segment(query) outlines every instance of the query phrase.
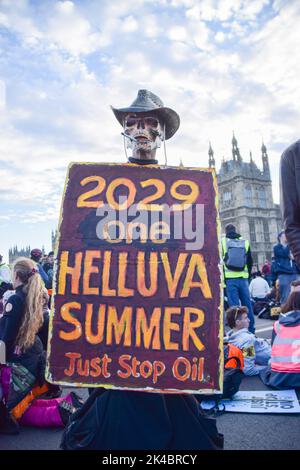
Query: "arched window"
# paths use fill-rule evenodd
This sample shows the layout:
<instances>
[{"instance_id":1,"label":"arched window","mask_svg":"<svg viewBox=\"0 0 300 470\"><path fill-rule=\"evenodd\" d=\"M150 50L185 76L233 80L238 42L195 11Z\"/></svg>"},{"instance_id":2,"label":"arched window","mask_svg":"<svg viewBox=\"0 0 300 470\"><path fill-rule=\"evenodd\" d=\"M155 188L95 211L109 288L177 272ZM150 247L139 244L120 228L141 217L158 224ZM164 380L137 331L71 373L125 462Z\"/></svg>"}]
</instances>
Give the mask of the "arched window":
<instances>
[{"instance_id":1,"label":"arched window","mask_svg":"<svg viewBox=\"0 0 300 470\"><path fill-rule=\"evenodd\" d=\"M270 237L268 221L267 220L263 220L263 224L264 240L266 242L270 242Z\"/></svg>"},{"instance_id":2,"label":"arched window","mask_svg":"<svg viewBox=\"0 0 300 470\"><path fill-rule=\"evenodd\" d=\"M230 205L232 197L232 194L230 190L226 189L223 194L223 204L226 205Z\"/></svg>"},{"instance_id":3,"label":"arched window","mask_svg":"<svg viewBox=\"0 0 300 470\"><path fill-rule=\"evenodd\" d=\"M250 238L250 242L256 242L256 232L255 221L251 219L249 219L249 226Z\"/></svg>"},{"instance_id":4,"label":"arched window","mask_svg":"<svg viewBox=\"0 0 300 470\"><path fill-rule=\"evenodd\" d=\"M252 189L250 185L247 185L244 189L244 193L245 205L248 206L252 207Z\"/></svg>"},{"instance_id":5,"label":"arched window","mask_svg":"<svg viewBox=\"0 0 300 470\"><path fill-rule=\"evenodd\" d=\"M258 190L258 197L259 207L265 208L266 206L266 196L265 189L262 187L261 186Z\"/></svg>"}]
</instances>

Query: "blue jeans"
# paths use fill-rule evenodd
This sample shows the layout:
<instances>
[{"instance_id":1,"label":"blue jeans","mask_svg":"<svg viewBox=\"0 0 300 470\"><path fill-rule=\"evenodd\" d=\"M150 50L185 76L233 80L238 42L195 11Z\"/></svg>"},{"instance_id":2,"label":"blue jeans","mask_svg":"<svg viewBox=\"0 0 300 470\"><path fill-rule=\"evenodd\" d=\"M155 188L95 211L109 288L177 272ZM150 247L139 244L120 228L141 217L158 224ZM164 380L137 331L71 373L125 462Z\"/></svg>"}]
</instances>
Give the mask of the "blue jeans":
<instances>
[{"instance_id":1,"label":"blue jeans","mask_svg":"<svg viewBox=\"0 0 300 470\"><path fill-rule=\"evenodd\" d=\"M300 279L300 276L297 274L279 274L278 278L279 280L280 300L280 304L283 305L286 301L290 293L291 287L291 283L292 281Z\"/></svg>"},{"instance_id":2,"label":"blue jeans","mask_svg":"<svg viewBox=\"0 0 300 470\"><path fill-rule=\"evenodd\" d=\"M250 296L248 280L243 278L235 278L229 279L225 279L226 283L226 289L228 301L229 306L238 306L240 305L248 307L248 317L250 321L249 330L251 333L255 333L255 327L254 323L255 323L253 310Z\"/></svg>"}]
</instances>

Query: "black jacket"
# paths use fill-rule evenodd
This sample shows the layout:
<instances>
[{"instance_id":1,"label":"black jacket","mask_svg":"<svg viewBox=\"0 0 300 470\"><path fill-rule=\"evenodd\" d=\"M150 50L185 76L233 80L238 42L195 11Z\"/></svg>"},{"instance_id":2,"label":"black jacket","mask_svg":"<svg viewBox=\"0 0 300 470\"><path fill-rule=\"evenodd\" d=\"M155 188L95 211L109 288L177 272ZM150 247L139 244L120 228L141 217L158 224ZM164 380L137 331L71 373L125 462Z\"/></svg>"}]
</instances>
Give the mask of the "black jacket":
<instances>
[{"instance_id":1,"label":"black jacket","mask_svg":"<svg viewBox=\"0 0 300 470\"><path fill-rule=\"evenodd\" d=\"M281 207L287 239L296 262L300 267L300 139L284 151L281 158L280 171L280 181L281 203Z\"/></svg>"},{"instance_id":2,"label":"black jacket","mask_svg":"<svg viewBox=\"0 0 300 470\"><path fill-rule=\"evenodd\" d=\"M6 305L7 310L5 309L3 316L0 320L0 339L5 343L6 349L6 362L11 362L20 363L25 367L40 381L41 376L44 365L44 356L43 347L40 338L36 336L34 344L24 352L19 355L15 353L16 342L24 314L26 296L23 290L23 286L16 287L16 293L10 297ZM9 307L11 304L12 308Z\"/></svg>"},{"instance_id":3,"label":"black jacket","mask_svg":"<svg viewBox=\"0 0 300 470\"><path fill-rule=\"evenodd\" d=\"M215 420L209 419L201 413L197 400L192 395L176 394L164 394L143 392L96 389L78 412L73 414L66 428L62 439L61 448L65 450L185 450L221 450L223 446L223 436L218 433Z\"/></svg>"},{"instance_id":4,"label":"black jacket","mask_svg":"<svg viewBox=\"0 0 300 470\"><path fill-rule=\"evenodd\" d=\"M299 274L299 270L295 262L291 259L291 255L289 245L285 246L278 242L273 248L274 258L275 264L274 268L277 275L284 274Z\"/></svg>"}]
</instances>

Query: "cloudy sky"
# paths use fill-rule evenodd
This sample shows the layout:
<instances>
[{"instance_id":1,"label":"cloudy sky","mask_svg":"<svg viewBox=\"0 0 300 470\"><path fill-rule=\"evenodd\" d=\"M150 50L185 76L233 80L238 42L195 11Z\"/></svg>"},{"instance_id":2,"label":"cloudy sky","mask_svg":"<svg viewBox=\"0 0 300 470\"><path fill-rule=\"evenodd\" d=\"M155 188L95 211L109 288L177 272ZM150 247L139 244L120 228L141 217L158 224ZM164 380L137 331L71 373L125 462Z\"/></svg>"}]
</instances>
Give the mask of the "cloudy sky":
<instances>
[{"instance_id":1,"label":"cloudy sky","mask_svg":"<svg viewBox=\"0 0 300 470\"><path fill-rule=\"evenodd\" d=\"M66 0L0 0L0 227L1 251L6 256L9 247L13 244L51 247L51 230L56 228L62 191L68 162L76 161L125 162L120 133L121 129L109 106L123 107L132 103L139 88L147 88L161 97L166 105L176 110L181 118L181 128L167 144L168 163L177 166L181 158L185 166L207 166L209 140L214 150L218 169L223 157L230 159L232 131L234 130L243 159L249 161L250 149L256 162L261 167L261 144L263 138L268 150L272 174L274 199L279 202L278 167L281 152L288 145L299 138L300 62L298 57L300 44L300 0Z\"/></svg>"}]
</instances>

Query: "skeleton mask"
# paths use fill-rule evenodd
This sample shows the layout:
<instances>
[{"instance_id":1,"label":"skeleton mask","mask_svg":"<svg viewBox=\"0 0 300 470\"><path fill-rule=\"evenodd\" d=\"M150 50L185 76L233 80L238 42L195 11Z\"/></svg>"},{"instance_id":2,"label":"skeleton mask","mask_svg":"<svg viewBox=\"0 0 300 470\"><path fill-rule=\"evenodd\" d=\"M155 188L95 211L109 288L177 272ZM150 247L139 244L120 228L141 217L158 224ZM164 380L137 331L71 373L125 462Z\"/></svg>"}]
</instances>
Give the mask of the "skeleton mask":
<instances>
[{"instance_id":1,"label":"skeleton mask","mask_svg":"<svg viewBox=\"0 0 300 470\"><path fill-rule=\"evenodd\" d=\"M132 149L134 156L138 153L145 153L150 152L159 148L164 137L163 129L159 120L154 113L131 113L126 116L124 122L124 132L127 137L127 147Z\"/></svg>"}]
</instances>

